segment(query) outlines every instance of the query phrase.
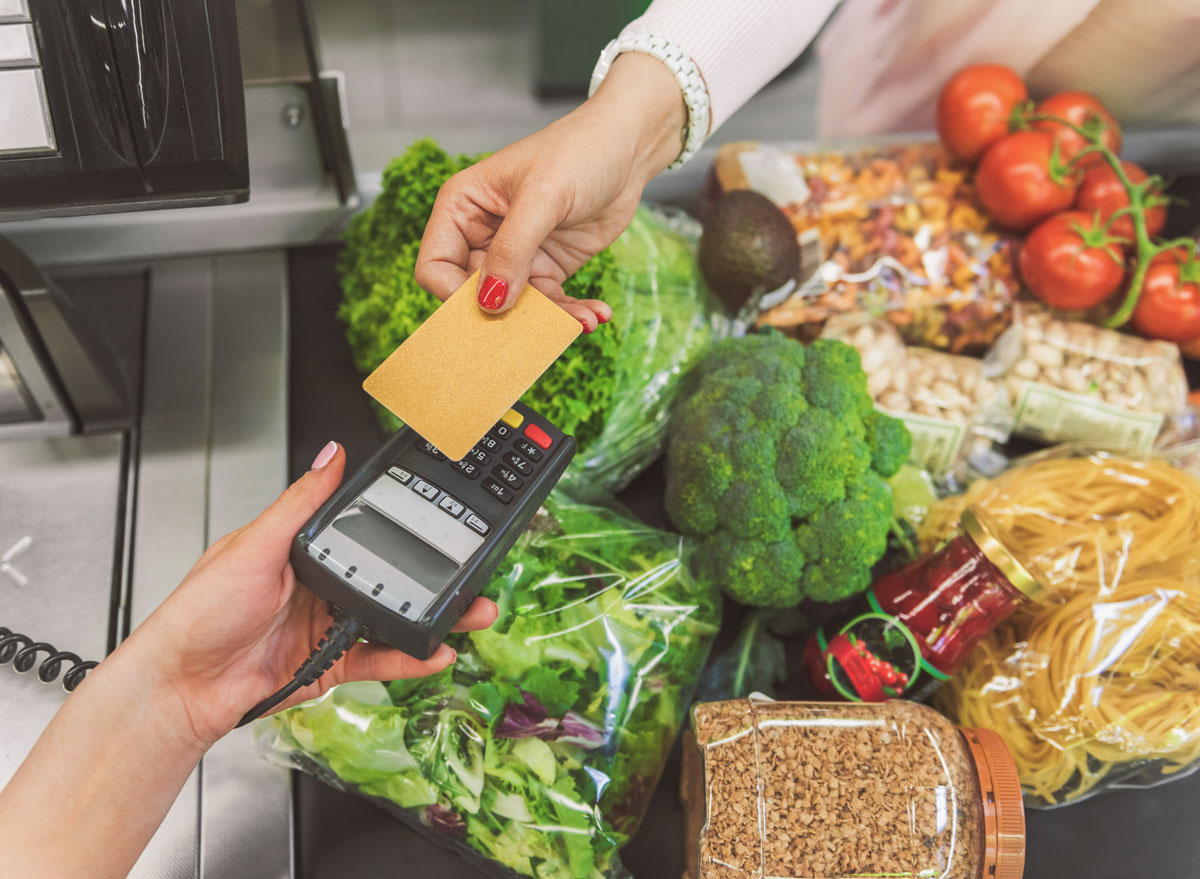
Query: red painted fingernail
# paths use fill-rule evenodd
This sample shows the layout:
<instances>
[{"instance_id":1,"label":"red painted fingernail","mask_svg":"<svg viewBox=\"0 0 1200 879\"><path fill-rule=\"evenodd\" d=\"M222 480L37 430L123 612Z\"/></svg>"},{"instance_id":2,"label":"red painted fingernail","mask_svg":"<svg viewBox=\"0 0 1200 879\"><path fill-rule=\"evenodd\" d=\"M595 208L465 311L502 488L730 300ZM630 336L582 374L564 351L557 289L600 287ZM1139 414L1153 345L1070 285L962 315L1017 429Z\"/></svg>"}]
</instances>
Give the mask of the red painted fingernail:
<instances>
[{"instance_id":1,"label":"red painted fingernail","mask_svg":"<svg viewBox=\"0 0 1200 879\"><path fill-rule=\"evenodd\" d=\"M485 277L480 287L478 298L479 303L482 307L495 310L501 307L505 301L507 295L508 283L501 279L490 275Z\"/></svg>"},{"instance_id":2,"label":"red painted fingernail","mask_svg":"<svg viewBox=\"0 0 1200 879\"><path fill-rule=\"evenodd\" d=\"M603 324L607 323L610 319L609 317L605 317L602 315L598 314L597 317L599 323Z\"/></svg>"},{"instance_id":3,"label":"red painted fingernail","mask_svg":"<svg viewBox=\"0 0 1200 879\"><path fill-rule=\"evenodd\" d=\"M583 329L584 334L590 334L593 330L589 326L588 322L584 319L579 319Z\"/></svg>"}]
</instances>

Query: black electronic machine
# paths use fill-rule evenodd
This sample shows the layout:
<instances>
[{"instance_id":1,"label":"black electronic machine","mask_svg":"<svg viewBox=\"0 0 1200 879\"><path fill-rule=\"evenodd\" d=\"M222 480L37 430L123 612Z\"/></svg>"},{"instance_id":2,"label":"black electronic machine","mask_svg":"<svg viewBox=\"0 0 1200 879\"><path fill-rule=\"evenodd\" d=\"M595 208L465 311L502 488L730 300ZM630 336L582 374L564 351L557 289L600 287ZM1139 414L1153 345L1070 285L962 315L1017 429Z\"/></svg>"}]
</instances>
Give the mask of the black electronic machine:
<instances>
[{"instance_id":1,"label":"black electronic machine","mask_svg":"<svg viewBox=\"0 0 1200 879\"><path fill-rule=\"evenodd\" d=\"M489 577L558 480L573 456L576 442L528 407L518 402L460 462L451 461L406 426L382 446L309 521L295 538L290 559L298 578L310 590L364 625L364 635L422 659L431 655L486 584Z\"/></svg>"},{"instance_id":2,"label":"black electronic machine","mask_svg":"<svg viewBox=\"0 0 1200 879\"><path fill-rule=\"evenodd\" d=\"M517 402L461 461L451 461L407 426L399 429L308 521L295 537L290 557L297 578L312 592L329 602L333 623L290 682L246 713L238 726L251 722L321 676L359 637L383 643L423 660L430 656L486 585L489 578L557 482L574 455L575 441L527 406Z\"/></svg>"}]
</instances>

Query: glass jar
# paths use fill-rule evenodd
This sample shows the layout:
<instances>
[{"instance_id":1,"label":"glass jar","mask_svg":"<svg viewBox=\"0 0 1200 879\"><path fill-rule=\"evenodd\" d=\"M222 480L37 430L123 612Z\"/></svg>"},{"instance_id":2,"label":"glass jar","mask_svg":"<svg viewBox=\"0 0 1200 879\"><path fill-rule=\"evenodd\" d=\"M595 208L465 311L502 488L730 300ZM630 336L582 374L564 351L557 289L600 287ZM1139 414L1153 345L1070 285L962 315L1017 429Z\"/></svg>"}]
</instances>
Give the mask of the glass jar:
<instances>
[{"instance_id":1,"label":"glass jar","mask_svg":"<svg viewBox=\"0 0 1200 879\"><path fill-rule=\"evenodd\" d=\"M823 694L858 701L878 701L899 697L921 699L958 670L981 639L1021 605L1040 599L1044 592L1037 579L997 535L997 527L977 507L968 507L962 514L957 532L940 548L902 569L883 576L844 613L840 614L811 636L805 648L805 663L814 686Z\"/></svg>"},{"instance_id":2,"label":"glass jar","mask_svg":"<svg viewBox=\"0 0 1200 879\"><path fill-rule=\"evenodd\" d=\"M929 877L939 879L1021 879L1024 861L1024 819L1020 785L1013 760L1000 737L989 730L959 729L931 708L903 701L868 704L777 702L753 695L749 699L697 704L693 710L693 735L685 745L682 790L686 824L687 879L846 879L850 877Z\"/></svg>"}]
</instances>

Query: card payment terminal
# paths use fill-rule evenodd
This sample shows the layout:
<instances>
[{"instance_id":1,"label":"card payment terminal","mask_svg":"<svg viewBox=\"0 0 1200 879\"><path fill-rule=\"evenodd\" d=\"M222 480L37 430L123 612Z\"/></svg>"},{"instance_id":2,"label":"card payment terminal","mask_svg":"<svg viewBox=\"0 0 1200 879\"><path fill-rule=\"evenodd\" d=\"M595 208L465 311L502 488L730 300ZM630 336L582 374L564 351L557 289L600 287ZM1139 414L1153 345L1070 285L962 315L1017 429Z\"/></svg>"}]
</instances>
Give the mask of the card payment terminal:
<instances>
[{"instance_id":1,"label":"card payment terminal","mask_svg":"<svg viewBox=\"0 0 1200 879\"><path fill-rule=\"evenodd\" d=\"M299 581L316 594L363 624L363 635L422 659L429 657L476 597L560 477L574 454L575 442L527 406L517 402L461 461L451 461L406 426L387 441L306 524L294 540L291 561Z\"/></svg>"}]
</instances>

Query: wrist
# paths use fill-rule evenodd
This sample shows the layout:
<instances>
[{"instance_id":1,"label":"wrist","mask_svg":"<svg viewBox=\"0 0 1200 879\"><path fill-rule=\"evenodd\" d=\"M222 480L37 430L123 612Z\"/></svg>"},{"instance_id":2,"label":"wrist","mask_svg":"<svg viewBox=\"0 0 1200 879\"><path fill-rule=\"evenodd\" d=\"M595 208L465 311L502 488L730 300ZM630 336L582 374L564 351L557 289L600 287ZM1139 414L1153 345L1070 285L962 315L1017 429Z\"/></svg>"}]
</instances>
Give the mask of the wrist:
<instances>
[{"instance_id":1,"label":"wrist","mask_svg":"<svg viewBox=\"0 0 1200 879\"><path fill-rule=\"evenodd\" d=\"M626 52L617 57L604 80L582 109L599 113L613 120L621 130L632 152L631 161L634 170L643 185L674 161L682 152L687 110L679 85L670 69L663 63L650 55L634 52Z\"/></svg>"},{"instance_id":2,"label":"wrist","mask_svg":"<svg viewBox=\"0 0 1200 879\"><path fill-rule=\"evenodd\" d=\"M152 734L162 747L171 750L178 758L197 762L221 736L195 723L195 714L183 695L183 689L162 660L162 654L135 632L93 671L76 692L83 697L93 688L113 703L127 706L129 723Z\"/></svg>"}]
</instances>

